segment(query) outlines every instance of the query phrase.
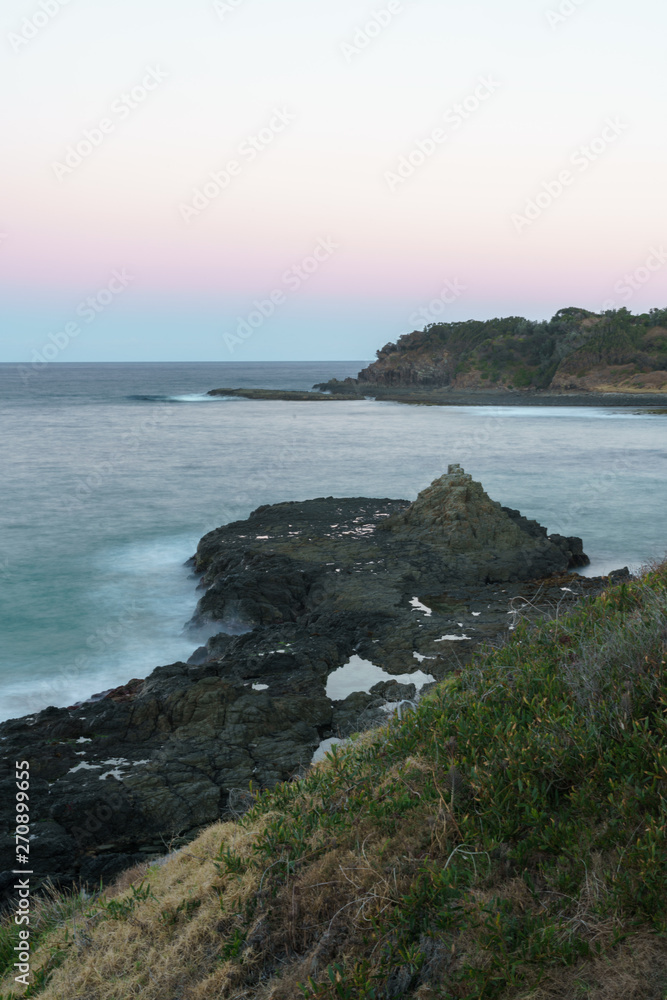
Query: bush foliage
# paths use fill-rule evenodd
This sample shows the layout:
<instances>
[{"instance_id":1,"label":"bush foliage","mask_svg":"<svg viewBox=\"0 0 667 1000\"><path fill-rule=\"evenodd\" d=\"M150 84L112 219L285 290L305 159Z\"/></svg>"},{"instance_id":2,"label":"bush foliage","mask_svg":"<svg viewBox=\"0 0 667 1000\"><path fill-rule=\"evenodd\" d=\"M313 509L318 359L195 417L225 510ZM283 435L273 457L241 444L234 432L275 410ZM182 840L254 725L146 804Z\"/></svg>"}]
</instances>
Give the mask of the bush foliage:
<instances>
[{"instance_id":1,"label":"bush foliage","mask_svg":"<svg viewBox=\"0 0 667 1000\"><path fill-rule=\"evenodd\" d=\"M667 369L667 309L634 315L625 308L610 310L600 315L578 308L561 309L550 321L537 322L515 317L489 320L431 324L422 331L404 335L395 343L388 344L376 353L379 361L393 360L399 366L405 356L413 353L440 355L444 349L454 360L456 374L477 370L494 382L501 378L519 388L545 389L549 386L560 364L567 359L569 370L580 372L598 365L618 366L634 364L638 371L648 372Z\"/></svg>"}]
</instances>

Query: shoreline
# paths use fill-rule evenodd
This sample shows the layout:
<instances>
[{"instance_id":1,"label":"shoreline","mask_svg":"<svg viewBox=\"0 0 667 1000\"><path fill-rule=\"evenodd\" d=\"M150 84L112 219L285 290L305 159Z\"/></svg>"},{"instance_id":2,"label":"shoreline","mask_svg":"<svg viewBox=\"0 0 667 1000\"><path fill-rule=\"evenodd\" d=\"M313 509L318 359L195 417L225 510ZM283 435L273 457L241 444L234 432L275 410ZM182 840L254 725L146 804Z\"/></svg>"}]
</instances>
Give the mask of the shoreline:
<instances>
[{"instance_id":1,"label":"shoreline","mask_svg":"<svg viewBox=\"0 0 667 1000\"><path fill-rule=\"evenodd\" d=\"M32 761L31 815L35 824L35 885L49 878L58 886L107 883L132 865L162 856L165 844L184 845L211 822L233 815L250 788L269 788L307 772L322 743L381 725L388 717L388 707L417 700L418 691L456 675L482 646L506 642L518 624L548 617L631 577L626 568L600 577L580 577L575 570L588 564L580 538L556 535L493 500L456 465L415 500L325 497L260 506L246 518L214 529L199 541L194 567L202 594L190 623L215 625L215 633L185 661L157 667L149 674L65 708L50 708L0 724L7 759ZM12 874L0 871L0 901L12 887ZM1 824L11 827L11 802L0 807ZM453 528L467 539L464 552L451 542ZM333 674L345 687L330 687Z\"/></svg>"},{"instance_id":2,"label":"shoreline","mask_svg":"<svg viewBox=\"0 0 667 1000\"><path fill-rule=\"evenodd\" d=\"M658 408L660 412L667 412L667 393L598 393L578 394L562 393L554 394L540 393L469 391L453 391L444 389L422 390L373 388L369 384L368 391L352 392L302 392L290 390L223 388L210 390L206 395L257 400L323 402L372 400L379 402L393 402L409 405L436 406L495 406L518 407L534 406L555 407L614 407L644 409Z\"/></svg>"}]
</instances>

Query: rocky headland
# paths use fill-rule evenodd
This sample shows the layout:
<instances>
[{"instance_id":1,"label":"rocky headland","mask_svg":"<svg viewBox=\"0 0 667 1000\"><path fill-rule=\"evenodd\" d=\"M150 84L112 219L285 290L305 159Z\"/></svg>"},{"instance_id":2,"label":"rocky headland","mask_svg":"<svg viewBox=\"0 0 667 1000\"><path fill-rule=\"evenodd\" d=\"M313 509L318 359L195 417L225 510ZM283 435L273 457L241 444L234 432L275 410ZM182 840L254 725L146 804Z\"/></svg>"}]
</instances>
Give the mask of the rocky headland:
<instances>
[{"instance_id":1,"label":"rocky headland","mask_svg":"<svg viewBox=\"0 0 667 1000\"><path fill-rule=\"evenodd\" d=\"M658 399L667 392L667 310L655 310L635 316L624 308L597 314L584 309L565 308L547 322L533 322L520 317L450 323L433 323L423 330L407 334L377 351L377 360L352 379L321 384L315 388L336 393L358 392L407 395L418 394L441 400L446 393L524 397L573 397L578 400L612 396L617 406Z\"/></svg>"},{"instance_id":2,"label":"rocky headland","mask_svg":"<svg viewBox=\"0 0 667 1000\"><path fill-rule=\"evenodd\" d=\"M256 789L302 775L322 741L378 724L397 701L414 700L417 688L460 669L480 643L503 643L519 617L533 618L570 606L583 595L601 592L610 578L583 578L573 571L588 563L580 539L547 534L546 528L495 502L457 465L415 500L325 498L260 507L245 520L218 528L201 539L193 564L202 591L194 621L211 623L219 631L186 662L158 668L149 676L73 708L54 708L0 725L3 748L2 848L13 843L13 761L28 759L31 765L31 862L35 876L64 886L78 880L98 885L139 860L166 852L218 818L244 810ZM385 671L378 683L355 682L355 665L371 664ZM342 668L347 669L347 692L341 697L331 689L331 676ZM0 891L14 882L12 874L0 874Z\"/></svg>"},{"instance_id":3,"label":"rocky headland","mask_svg":"<svg viewBox=\"0 0 667 1000\"><path fill-rule=\"evenodd\" d=\"M404 336L377 351L377 360L359 372L357 377L318 383L311 392L227 388L210 390L209 395L264 400L313 401L346 401L368 398L414 405L575 406L661 406L667 394L667 309L634 316L625 309L598 314L583 309L569 308L561 310L548 322L533 322L520 317L452 323L436 323Z\"/></svg>"}]
</instances>

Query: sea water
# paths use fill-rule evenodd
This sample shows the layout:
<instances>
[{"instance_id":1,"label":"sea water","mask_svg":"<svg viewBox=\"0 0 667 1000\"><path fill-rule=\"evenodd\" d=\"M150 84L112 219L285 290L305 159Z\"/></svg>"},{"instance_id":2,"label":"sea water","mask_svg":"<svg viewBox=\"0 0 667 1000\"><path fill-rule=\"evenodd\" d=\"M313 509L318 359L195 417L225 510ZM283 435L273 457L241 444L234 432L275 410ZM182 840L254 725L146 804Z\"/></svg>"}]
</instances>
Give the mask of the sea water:
<instances>
[{"instance_id":1,"label":"sea water","mask_svg":"<svg viewBox=\"0 0 667 1000\"><path fill-rule=\"evenodd\" d=\"M2 480L0 516L0 612L1 618L0 719L33 713L49 705L65 706L147 674L158 665L186 659L207 635L186 629L198 596L188 560L204 532L247 515L260 504L322 496L413 497L454 462L459 462L498 500L547 526L550 532L581 535L592 563L587 573L599 574L627 565L634 568L667 552L665 485L667 478L667 417L636 409L548 407L420 407L368 400L312 403L213 398L205 393L217 386L308 389L316 382L357 374L362 362L286 364L51 364L38 372L15 365L0 365Z\"/></svg>"}]
</instances>

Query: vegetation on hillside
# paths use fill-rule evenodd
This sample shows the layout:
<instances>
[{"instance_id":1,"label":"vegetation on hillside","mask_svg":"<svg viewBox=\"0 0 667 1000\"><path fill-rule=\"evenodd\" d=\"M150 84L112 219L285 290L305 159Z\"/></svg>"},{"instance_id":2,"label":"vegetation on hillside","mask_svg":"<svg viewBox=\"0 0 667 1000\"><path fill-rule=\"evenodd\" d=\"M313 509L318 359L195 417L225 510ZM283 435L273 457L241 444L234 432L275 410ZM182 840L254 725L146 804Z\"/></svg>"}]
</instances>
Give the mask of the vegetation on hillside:
<instances>
[{"instance_id":1,"label":"vegetation on hillside","mask_svg":"<svg viewBox=\"0 0 667 1000\"><path fill-rule=\"evenodd\" d=\"M471 383L503 386L507 388L544 390L550 387L557 373L581 376L593 369L624 368L622 375L667 371L667 309L634 315L624 308L600 314L577 308L561 309L550 321L537 322L518 317L488 320L430 324L423 331L408 334L377 352L378 361L359 374L361 382L433 386L453 384L462 388Z\"/></svg>"},{"instance_id":2,"label":"vegetation on hillside","mask_svg":"<svg viewBox=\"0 0 667 1000\"><path fill-rule=\"evenodd\" d=\"M37 904L35 982L25 995L51 1000L203 1000L209 998L272 1000L388 1000L401 997L483 1000L665 1000L667 986L667 563L648 571L640 580L614 587L565 616L519 627L504 648L480 650L471 665L437 687L411 714L338 749L304 777L261 794L239 822L215 825L163 865L146 865L95 898L54 896ZM0 952L7 971L12 961L13 924L4 923ZM3 1000L15 995L10 974L0 985Z\"/></svg>"}]
</instances>

